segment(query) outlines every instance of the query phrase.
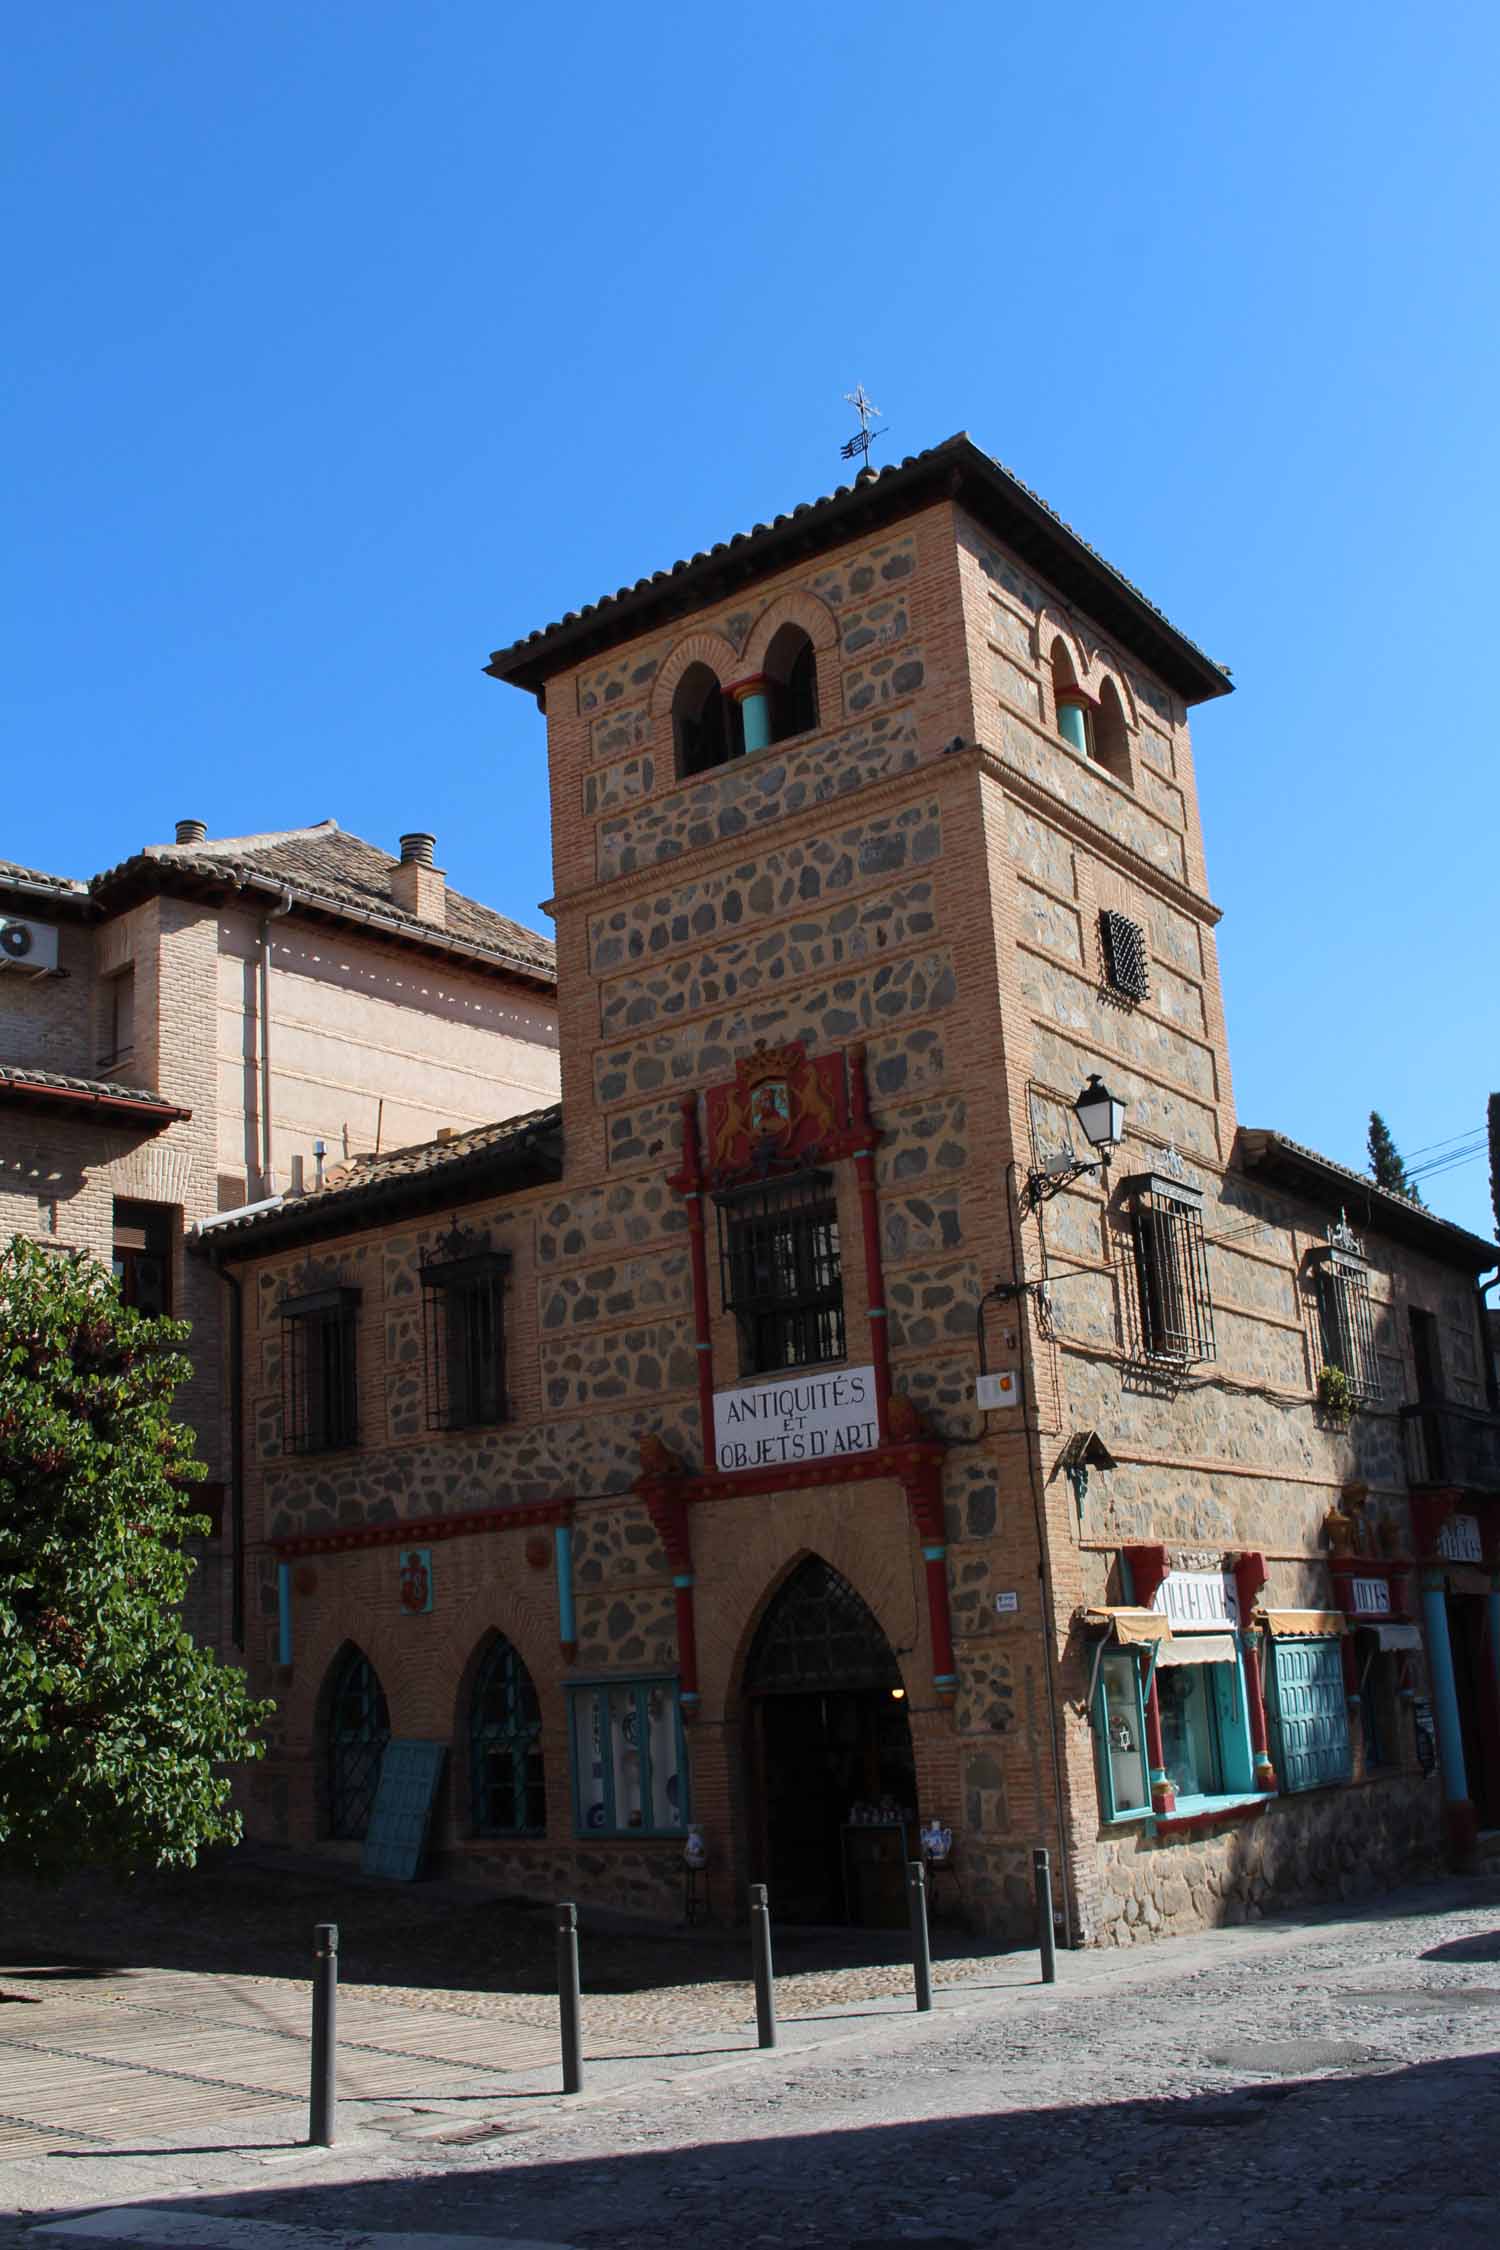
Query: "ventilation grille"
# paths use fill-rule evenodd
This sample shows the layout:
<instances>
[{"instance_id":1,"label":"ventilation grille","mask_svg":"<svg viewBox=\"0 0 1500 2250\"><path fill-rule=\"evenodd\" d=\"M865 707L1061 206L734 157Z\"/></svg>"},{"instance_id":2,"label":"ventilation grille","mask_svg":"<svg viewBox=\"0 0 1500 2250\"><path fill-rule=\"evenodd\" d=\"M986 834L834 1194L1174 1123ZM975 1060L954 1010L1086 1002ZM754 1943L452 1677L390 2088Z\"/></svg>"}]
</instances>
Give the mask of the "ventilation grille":
<instances>
[{"instance_id":1,"label":"ventilation grille","mask_svg":"<svg viewBox=\"0 0 1500 2250\"><path fill-rule=\"evenodd\" d=\"M1117 910L1103 909L1100 914L1100 935L1106 979L1112 989L1131 999L1142 1000L1149 995L1149 969L1145 932L1140 924Z\"/></svg>"}]
</instances>

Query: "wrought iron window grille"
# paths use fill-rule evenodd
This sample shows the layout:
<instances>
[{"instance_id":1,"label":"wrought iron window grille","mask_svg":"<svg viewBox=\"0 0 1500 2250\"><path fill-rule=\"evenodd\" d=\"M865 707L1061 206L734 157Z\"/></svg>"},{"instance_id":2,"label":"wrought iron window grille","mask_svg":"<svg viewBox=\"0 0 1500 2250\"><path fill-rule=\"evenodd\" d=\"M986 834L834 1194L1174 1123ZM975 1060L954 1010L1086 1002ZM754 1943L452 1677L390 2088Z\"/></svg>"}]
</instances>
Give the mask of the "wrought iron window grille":
<instances>
[{"instance_id":1,"label":"wrought iron window grille","mask_svg":"<svg viewBox=\"0 0 1500 2250\"><path fill-rule=\"evenodd\" d=\"M736 1316L742 1376L839 1360L845 1356L846 1344L837 1208L832 1172L805 1166L796 1172L743 1181L715 1192L723 1308Z\"/></svg>"},{"instance_id":2,"label":"wrought iron window grille","mask_svg":"<svg viewBox=\"0 0 1500 2250\"><path fill-rule=\"evenodd\" d=\"M1360 1258L1332 1247L1323 1254L1315 1274L1321 1348L1324 1365L1340 1369L1348 1381L1350 1397L1366 1404L1380 1401L1383 1387L1374 1331L1374 1311L1369 1289L1369 1270Z\"/></svg>"},{"instance_id":3,"label":"wrought iron window grille","mask_svg":"<svg viewBox=\"0 0 1500 2250\"><path fill-rule=\"evenodd\" d=\"M281 1324L281 1365L284 1451L293 1454L309 1454L348 1448L358 1443L357 1330L361 1290L335 1284L282 1297L277 1308Z\"/></svg>"},{"instance_id":4,"label":"wrought iron window grille","mask_svg":"<svg viewBox=\"0 0 1500 2250\"><path fill-rule=\"evenodd\" d=\"M471 1785L474 1832L480 1836L542 1834L546 1826L545 1789L539 1700L529 1672L514 1647L500 1636L487 1651L476 1676L470 1708Z\"/></svg>"},{"instance_id":5,"label":"wrought iron window grille","mask_svg":"<svg viewBox=\"0 0 1500 2250\"><path fill-rule=\"evenodd\" d=\"M504 1294L511 1261L509 1253L492 1249L488 1232L455 1223L434 1242L434 1253L421 1262L426 1418L429 1429L454 1429L496 1425L506 1421Z\"/></svg>"},{"instance_id":6,"label":"wrought iron window grille","mask_svg":"<svg viewBox=\"0 0 1500 2250\"><path fill-rule=\"evenodd\" d=\"M346 1652L333 1683L330 1699L327 1743L330 1835L336 1839L362 1839L367 1831L390 1729L388 1706L377 1674L364 1653L353 1647Z\"/></svg>"},{"instance_id":7,"label":"wrought iron window grille","mask_svg":"<svg viewBox=\"0 0 1500 2250\"><path fill-rule=\"evenodd\" d=\"M1158 1173L1139 1175L1122 1184L1132 1199L1131 1220L1137 1284L1136 1303L1139 1348L1144 1359L1186 1367L1216 1358L1213 1310L1203 1229L1201 1193Z\"/></svg>"},{"instance_id":8,"label":"wrought iron window grille","mask_svg":"<svg viewBox=\"0 0 1500 2250\"><path fill-rule=\"evenodd\" d=\"M1106 982L1112 990L1129 999L1139 1001L1148 997L1150 988L1149 961L1144 928L1129 916L1112 909L1102 909L1099 916L1100 938Z\"/></svg>"}]
</instances>

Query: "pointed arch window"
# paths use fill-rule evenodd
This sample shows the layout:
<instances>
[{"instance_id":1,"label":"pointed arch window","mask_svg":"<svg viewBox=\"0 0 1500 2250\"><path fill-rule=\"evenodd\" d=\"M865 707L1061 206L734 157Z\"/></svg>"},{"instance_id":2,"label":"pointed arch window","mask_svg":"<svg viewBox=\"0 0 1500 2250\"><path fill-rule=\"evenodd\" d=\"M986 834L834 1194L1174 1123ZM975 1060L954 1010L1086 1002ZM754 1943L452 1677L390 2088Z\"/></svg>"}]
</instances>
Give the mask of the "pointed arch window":
<instances>
[{"instance_id":1,"label":"pointed arch window","mask_svg":"<svg viewBox=\"0 0 1500 2250\"><path fill-rule=\"evenodd\" d=\"M479 1836L536 1835L546 1831L545 1784L539 1700L530 1673L512 1644L498 1635L484 1656L474 1682L469 1715L473 1828Z\"/></svg>"},{"instance_id":2,"label":"pointed arch window","mask_svg":"<svg viewBox=\"0 0 1500 2250\"><path fill-rule=\"evenodd\" d=\"M391 1733L387 1702L375 1669L362 1650L351 1645L338 1660L330 1691L326 1744L330 1835L337 1839L362 1839L367 1832L383 1757Z\"/></svg>"}]
</instances>

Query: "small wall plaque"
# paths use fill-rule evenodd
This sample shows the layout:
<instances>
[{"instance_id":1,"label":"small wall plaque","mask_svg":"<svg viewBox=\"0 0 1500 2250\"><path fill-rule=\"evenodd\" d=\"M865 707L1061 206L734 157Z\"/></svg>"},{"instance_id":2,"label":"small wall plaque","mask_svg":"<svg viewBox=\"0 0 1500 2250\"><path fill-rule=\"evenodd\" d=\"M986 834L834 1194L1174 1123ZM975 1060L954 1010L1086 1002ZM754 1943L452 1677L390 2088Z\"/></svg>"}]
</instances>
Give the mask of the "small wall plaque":
<instances>
[{"instance_id":1,"label":"small wall plaque","mask_svg":"<svg viewBox=\"0 0 1500 2250\"><path fill-rule=\"evenodd\" d=\"M433 1583L430 1548L406 1548L398 1550L400 1604L406 1613L414 1615L431 1612L434 1606Z\"/></svg>"}]
</instances>

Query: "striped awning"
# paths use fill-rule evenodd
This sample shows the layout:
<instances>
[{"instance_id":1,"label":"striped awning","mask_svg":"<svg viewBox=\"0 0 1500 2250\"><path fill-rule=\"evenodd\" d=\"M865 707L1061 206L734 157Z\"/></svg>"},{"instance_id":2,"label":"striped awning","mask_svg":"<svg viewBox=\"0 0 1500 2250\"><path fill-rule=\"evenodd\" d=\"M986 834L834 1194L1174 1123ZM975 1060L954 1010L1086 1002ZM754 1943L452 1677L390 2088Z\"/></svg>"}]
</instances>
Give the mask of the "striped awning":
<instances>
[{"instance_id":1,"label":"striped awning","mask_svg":"<svg viewBox=\"0 0 1500 2250\"><path fill-rule=\"evenodd\" d=\"M1129 1606L1095 1606L1084 1609L1082 1621L1087 1628L1112 1633L1115 1640L1123 1645L1166 1643L1172 1638L1170 1624L1165 1615L1144 1608Z\"/></svg>"},{"instance_id":2,"label":"striped awning","mask_svg":"<svg viewBox=\"0 0 1500 2250\"><path fill-rule=\"evenodd\" d=\"M1342 1636L1347 1631L1347 1620L1343 1612L1335 1610L1266 1609L1256 1614L1273 1638L1325 1638Z\"/></svg>"}]
</instances>

